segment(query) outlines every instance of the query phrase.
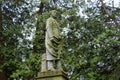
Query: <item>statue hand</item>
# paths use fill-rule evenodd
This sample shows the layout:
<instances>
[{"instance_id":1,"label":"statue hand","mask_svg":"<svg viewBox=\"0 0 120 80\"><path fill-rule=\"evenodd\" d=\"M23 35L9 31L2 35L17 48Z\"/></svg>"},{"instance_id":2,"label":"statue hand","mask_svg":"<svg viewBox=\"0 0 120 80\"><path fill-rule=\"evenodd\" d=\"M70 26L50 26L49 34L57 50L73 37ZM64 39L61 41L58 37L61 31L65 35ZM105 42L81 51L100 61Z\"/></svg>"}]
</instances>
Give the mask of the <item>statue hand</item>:
<instances>
[{"instance_id":1,"label":"statue hand","mask_svg":"<svg viewBox=\"0 0 120 80\"><path fill-rule=\"evenodd\" d=\"M56 39L53 37L50 39L53 44L58 45L59 44L57 40L56 42Z\"/></svg>"},{"instance_id":2,"label":"statue hand","mask_svg":"<svg viewBox=\"0 0 120 80\"><path fill-rule=\"evenodd\" d=\"M53 36L54 39L56 39L54 40L58 42L61 41L61 37L57 37Z\"/></svg>"},{"instance_id":3,"label":"statue hand","mask_svg":"<svg viewBox=\"0 0 120 80\"><path fill-rule=\"evenodd\" d=\"M58 41L61 41L63 39L59 38L58 37Z\"/></svg>"}]
</instances>

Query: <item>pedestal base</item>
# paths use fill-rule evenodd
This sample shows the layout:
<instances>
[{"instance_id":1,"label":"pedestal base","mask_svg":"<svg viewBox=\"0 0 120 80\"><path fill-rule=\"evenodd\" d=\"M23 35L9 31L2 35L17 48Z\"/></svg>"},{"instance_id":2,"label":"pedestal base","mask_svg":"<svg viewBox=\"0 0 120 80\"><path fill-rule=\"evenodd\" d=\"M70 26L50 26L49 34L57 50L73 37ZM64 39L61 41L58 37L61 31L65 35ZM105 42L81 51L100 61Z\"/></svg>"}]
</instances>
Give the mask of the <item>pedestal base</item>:
<instances>
[{"instance_id":1,"label":"pedestal base","mask_svg":"<svg viewBox=\"0 0 120 80\"><path fill-rule=\"evenodd\" d=\"M37 78L35 79L40 80L68 80L67 75L65 72L59 71L49 71L45 72L41 72L39 73Z\"/></svg>"}]
</instances>

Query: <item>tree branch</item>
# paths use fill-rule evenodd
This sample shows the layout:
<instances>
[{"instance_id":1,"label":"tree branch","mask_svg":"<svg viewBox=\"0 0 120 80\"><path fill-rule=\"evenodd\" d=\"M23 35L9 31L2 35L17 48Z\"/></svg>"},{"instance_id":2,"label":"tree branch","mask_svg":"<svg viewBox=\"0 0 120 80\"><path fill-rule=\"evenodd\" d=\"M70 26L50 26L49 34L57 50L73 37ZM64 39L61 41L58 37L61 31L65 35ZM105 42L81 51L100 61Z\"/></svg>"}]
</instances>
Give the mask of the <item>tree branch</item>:
<instances>
[{"instance_id":1,"label":"tree branch","mask_svg":"<svg viewBox=\"0 0 120 80\"><path fill-rule=\"evenodd\" d=\"M116 16L111 16L108 11L103 1L104 0L100 0L100 1L102 5L102 7L101 5L103 13L110 15L109 16L114 22L118 27L119 25L115 17Z\"/></svg>"}]
</instances>

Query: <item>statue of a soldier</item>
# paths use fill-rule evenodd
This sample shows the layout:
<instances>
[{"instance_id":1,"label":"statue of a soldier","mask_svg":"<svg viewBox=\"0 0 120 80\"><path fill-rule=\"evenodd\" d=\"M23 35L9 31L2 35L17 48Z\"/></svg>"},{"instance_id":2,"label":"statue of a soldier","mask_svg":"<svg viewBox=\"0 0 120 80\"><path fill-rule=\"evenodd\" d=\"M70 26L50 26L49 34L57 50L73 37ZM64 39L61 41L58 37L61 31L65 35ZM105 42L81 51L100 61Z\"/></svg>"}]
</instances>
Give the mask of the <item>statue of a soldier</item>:
<instances>
[{"instance_id":1,"label":"statue of a soldier","mask_svg":"<svg viewBox=\"0 0 120 80\"><path fill-rule=\"evenodd\" d=\"M46 24L46 34L45 39L46 53L46 62L47 70L53 71L57 69L60 70L62 69L60 60L61 46L61 36L59 30L59 24L55 19L57 18L58 14L59 13L55 10L53 10L52 9L50 18L47 19Z\"/></svg>"}]
</instances>

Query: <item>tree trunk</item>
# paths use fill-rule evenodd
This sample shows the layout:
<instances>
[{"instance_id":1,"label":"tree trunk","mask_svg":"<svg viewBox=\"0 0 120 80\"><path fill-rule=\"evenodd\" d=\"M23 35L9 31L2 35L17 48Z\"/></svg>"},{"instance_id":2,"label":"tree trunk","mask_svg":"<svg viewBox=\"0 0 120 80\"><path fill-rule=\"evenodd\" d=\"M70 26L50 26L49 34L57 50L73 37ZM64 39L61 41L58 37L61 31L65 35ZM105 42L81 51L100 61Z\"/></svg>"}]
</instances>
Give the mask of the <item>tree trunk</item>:
<instances>
[{"instance_id":1,"label":"tree trunk","mask_svg":"<svg viewBox=\"0 0 120 80\"><path fill-rule=\"evenodd\" d=\"M36 29L35 34L35 38L33 44L33 53L42 53L40 52L44 53L45 51L44 46L41 47L41 43L44 43L44 38L43 37L45 36L43 31L42 33L41 30L45 31L43 30L43 26L40 27L39 23L40 25L40 23L43 24L42 21L43 23L42 19L39 21L37 21ZM45 2L43 0L40 4L39 10L37 14L39 16L37 17L42 16L42 14L44 11L43 10L45 6ZM41 34L42 34L42 35L41 36Z\"/></svg>"},{"instance_id":2,"label":"tree trunk","mask_svg":"<svg viewBox=\"0 0 120 80\"><path fill-rule=\"evenodd\" d=\"M2 3L0 1L0 33L2 30L2 16L1 5Z\"/></svg>"},{"instance_id":3,"label":"tree trunk","mask_svg":"<svg viewBox=\"0 0 120 80\"><path fill-rule=\"evenodd\" d=\"M0 80L5 80L5 72L0 72Z\"/></svg>"},{"instance_id":4,"label":"tree trunk","mask_svg":"<svg viewBox=\"0 0 120 80\"><path fill-rule=\"evenodd\" d=\"M0 2L0 49L1 49L3 44L2 41L3 40L2 35L2 9L1 11L2 2ZM1 72L0 73L0 80L5 80L5 72L3 71ZM0 67L1 65L2 63L3 65L3 58L2 51L0 51Z\"/></svg>"}]
</instances>

